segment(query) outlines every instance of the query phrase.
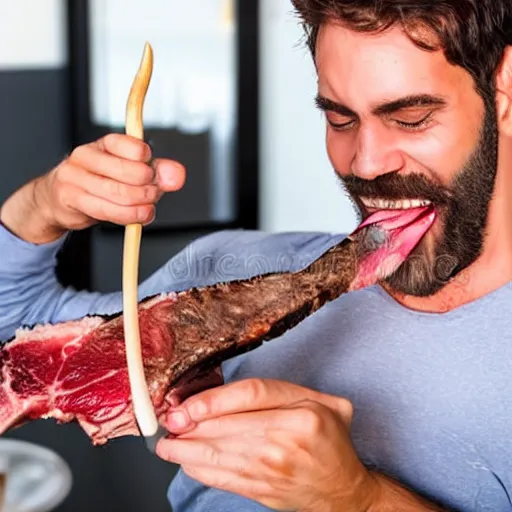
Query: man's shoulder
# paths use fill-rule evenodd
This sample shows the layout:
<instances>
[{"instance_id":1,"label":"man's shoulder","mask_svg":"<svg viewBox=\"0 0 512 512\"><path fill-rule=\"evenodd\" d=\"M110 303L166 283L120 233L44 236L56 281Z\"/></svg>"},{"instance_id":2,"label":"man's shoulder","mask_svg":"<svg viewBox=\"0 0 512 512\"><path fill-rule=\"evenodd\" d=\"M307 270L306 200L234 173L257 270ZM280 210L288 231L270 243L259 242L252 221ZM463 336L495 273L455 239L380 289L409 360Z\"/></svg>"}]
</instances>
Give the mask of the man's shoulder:
<instances>
[{"instance_id":1,"label":"man's shoulder","mask_svg":"<svg viewBox=\"0 0 512 512\"><path fill-rule=\"evenodd\" d=\"M199 238L191 244L197 255L212 255L218 257L229 255L260 254L272 257L277 254L296 255L306 255L317 254L347 235L317 231L303 231L269 232L257 230L234 229L236 230L221 230Z\"/></svg>"},{"instance_id":2,"label":"man's shoulder","mask_svg":"<svg viewBox=\"0 0 512 512\"><path fill-rule=\"evenodd\" d=\"M256 230L221 230L201 237L188 244L185 249L167 262L167 270L173 277L183 281L206 283L244 278L266 273L298 270L319 256L331 246L343 239L347 235L311 231L279 232L275 233Z\"/></svg>"}]
</instances>

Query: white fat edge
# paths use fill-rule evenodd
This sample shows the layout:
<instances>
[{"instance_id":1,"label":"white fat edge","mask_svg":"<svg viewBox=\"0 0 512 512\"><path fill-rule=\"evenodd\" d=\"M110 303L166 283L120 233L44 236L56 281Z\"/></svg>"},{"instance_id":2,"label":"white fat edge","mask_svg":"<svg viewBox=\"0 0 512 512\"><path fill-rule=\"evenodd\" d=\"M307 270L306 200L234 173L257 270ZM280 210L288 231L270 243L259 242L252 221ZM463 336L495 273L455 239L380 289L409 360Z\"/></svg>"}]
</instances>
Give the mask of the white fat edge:
<instances>
[{"instance_id":1,"label":"white fat edge","mask_svg":"<svg viewBox=\"0 0 512 512\"><path fill-rule=\"evenodd\" d=\"M169 300L176 302L178 297L178 292L165 292L167 293L162 293L154 296L139 306L143 309L149 309L162 302Z\"/></svg>"},{"instance_id":2,"label":"white fat edge","mask_svg":"<svg viewBox=\"0 0 512 512\"><path fill-rule=\"evenodd\" d=\"M82 336L96 329L109 320L100 315L92 315L75 320L61 322L54 324L49 323L39 324L32 327L20 327L15 332L15 337L7 344L11 346L17 342L32 340L43 341L56 335L60 337L75 337ZM157 295L141 305L141 309L148 309L161 302L171 299L177 300L177 292L168 292Z\"/></svg>"},{"instance_id":3,"label":"white fat edge","mask_svg":"<svg viewBox=\"0 0 512 512\"><path fill-rule=\"evenodd\" d=\"M68 337L70 342L77 337L81 337L96 329L106 321L102 316L89 316L76 320L54 324L39 324L33 327L22 327L16 330L14 339L7 344L10 348L18 343L29 341L45 341L55 336L62 337Z\"/></svg>"}]
</instances>

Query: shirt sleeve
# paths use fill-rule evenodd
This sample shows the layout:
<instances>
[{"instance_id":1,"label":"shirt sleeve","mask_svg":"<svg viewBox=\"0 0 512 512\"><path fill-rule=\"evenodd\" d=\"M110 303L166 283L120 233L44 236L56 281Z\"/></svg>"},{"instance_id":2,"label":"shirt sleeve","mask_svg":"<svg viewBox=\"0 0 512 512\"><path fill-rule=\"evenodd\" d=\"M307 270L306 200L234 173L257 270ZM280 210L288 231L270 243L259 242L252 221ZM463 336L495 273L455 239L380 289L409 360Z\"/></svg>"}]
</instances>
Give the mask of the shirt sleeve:
<instances>
[{"instance_id":1,"label":"shirt sleeve","mask_svg":"<svg viewBox=\"0 0 512 512\"><path fill-rule=\"evenodd\" d=\"M92 312L106 312L119 306L119 294L103 294L78 291L70 287L65 288L58 282L55 271L58 254L66 242L67 235L51 243L38 245L27 242L19 238L0 224L0 248L2 256L0 258L0 340L5 341L13 337L17 328L43 323L52 323L76 318Z\"/></svg>"},{"instance_id":2,"label":"shirt sleeve","mask_svg":"<svg viewBox=\"0 0 512 512\"><path fill-rule=\"evenodd\" d=\"M0 224L0 341L6 341L12 338L19 327L31 327L37 324L54 323L77 319L90 314L99 314L104 315L116 313L122 310L122 291L106 293L83 291L78 291L71 287L63 287L59 282L55 272L58 254L65 244L67 235L51 243L37 245L24 241ZM138 290L139 300L148 296L162 292L187 288L205 278L197 269L196 261L203 261L197 256L198 250L213 251L217 243L217 239L227 235L219 233L207 235L191 243L182 251L173 257L150 277L140 284ZM210 280L213 276L206 276L206 280Z\"/></svg>"},{"instance_id":3,"label":"shirt sleeve","mask_svg":"<svg viewBox=\"0 0 512 512\"><path fill-rule=\"evenodd\" d=\"M196 238L138 286L138 300L158 293L183 290L195 286L204 286L221 281L229 281L267 272L297 270L315 258L343 236L333 237L324 233L292 233L270 234L256 230L231 229L218 231ZM51 243L37 245L22 240L0 223L0 342L11 339L19 327L32 327L38 324L55 323L77 319L90 314L108 315L122 311L122 291L103 293L76 290L70 287L63 287L59 282L55 272L58 254L65 244L67 235Z\"/></svg>"}]
</instances>

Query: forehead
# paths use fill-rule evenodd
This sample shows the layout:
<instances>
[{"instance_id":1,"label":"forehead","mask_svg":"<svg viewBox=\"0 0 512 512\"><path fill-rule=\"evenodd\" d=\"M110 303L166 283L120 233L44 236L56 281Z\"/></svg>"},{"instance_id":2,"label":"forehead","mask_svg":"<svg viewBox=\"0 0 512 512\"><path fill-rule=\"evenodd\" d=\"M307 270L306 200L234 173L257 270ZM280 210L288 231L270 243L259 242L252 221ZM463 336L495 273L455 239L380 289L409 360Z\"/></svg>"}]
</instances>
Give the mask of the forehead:
<instances>
[{"instance_id":1,"label":"forehead","mask_svg":"<svg viewBox=\"0 0 512 512\"><path fill-rule=\"evenodd\" d=\"M316 59L319 93L333 100L341 101L357 111L365 111L369 104L395 100L401 97L418 94L429 94L444 95L455 99L474 87L469 73L459 67L451 65L446 59L442 51L426 51L416 46L399 27L394 27L385 32L377 34L359 33L329 22L320 29L317 42Z\"/></svg>"}]
</instances>

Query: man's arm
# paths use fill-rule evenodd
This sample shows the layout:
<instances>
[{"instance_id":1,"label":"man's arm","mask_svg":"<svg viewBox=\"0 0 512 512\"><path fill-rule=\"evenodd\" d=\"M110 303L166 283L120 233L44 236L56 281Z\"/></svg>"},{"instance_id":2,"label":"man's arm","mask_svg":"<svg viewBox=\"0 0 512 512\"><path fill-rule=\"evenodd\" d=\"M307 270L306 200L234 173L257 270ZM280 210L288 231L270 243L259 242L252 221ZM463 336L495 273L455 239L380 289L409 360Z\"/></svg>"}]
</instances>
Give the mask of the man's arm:
<instances>
[{"instance_id":1,"label":"man's arm","mask_svg":"<svg viewBox=\"0 0 512 512\"><path fill-rule=\"evenodd\" d=\"M28 182L10 196L2 206L0 213L0 220L3 226L19 238L27 242L37 245L48 244L56 241L65 235L67 231L65 227L53 224L51 220L51 213L48 205L41 200L41 192L44 187L43 183L44 177L40 177Z\"/></svg>"},{"instance_id":2,"label":"man's arm","mask_svg":"<svg viewBox=\"0 0 512 512\"><path fill-rule=\"evenodd\" d=\"M102 220L123 224L133 222L148 222L154 213L154 205L165 191L181 188L184 178L183 169L179 164L165 160L156 160L152 168L147 162L150 157L149 147L141 141L119 134L113 134L91 144L77 148L72 155L49 173L26 184L10 196L0 208L0 246L2 253L0 260L0 340L10 339L18 327L38 323L53 323L82 317L91 313L107 314L120 311L122 306L121 292L108 294L81 292L60 286L55 275L56 258L70 230L84 229ZM140 287L140 295L145 296L166 285L165 275L155 275Z\"/></svg>"},{"instance_id":3,"label":"man's arm","mask_svg":"<svg viewBox=\"0 0 512 512\"><path fill-rule=\"evenodd\" d=\"M458 512L453 509L444 507L441 505L424 497L393 479L387 476L377 472L370 472L376 483L373 501L369 508L365 512Z\"/></svg>"},{"instance_id":4,"label":"man's arm","mask_svg":"<svg viewBox=\"0 0 512 512\"><path fill-rule=\"evenodd\" d=\"M106 294L79 292L71 288L63 288L57 280L55 271L57 254L65 242L65 236L50 243L38 245L33 244L21 239L7 226L0 226L0 249L2 253L0 260L0 340L4 341L14 336L16 329L23 326L31 326L38 323L54 323L79 318L90 313L108 313L120 310L121 298L118 293Z\"/></svg>"}]
</instances>

